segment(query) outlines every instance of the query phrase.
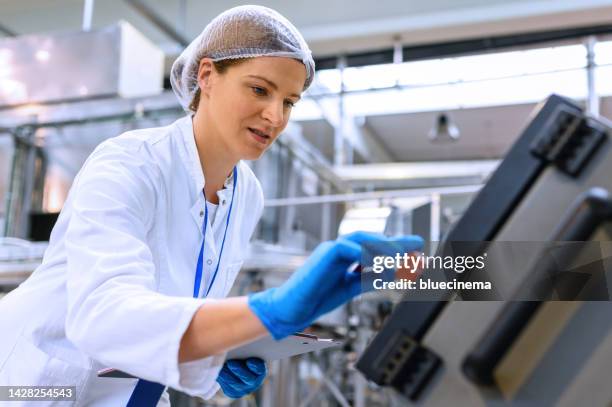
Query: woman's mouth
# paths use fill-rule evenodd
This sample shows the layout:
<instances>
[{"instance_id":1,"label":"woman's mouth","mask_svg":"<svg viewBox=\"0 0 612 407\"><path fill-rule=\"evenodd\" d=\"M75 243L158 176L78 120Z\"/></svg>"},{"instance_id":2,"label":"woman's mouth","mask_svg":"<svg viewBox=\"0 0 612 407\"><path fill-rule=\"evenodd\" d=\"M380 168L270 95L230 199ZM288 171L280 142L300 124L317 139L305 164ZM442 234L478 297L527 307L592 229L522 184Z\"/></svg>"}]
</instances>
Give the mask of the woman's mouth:
<instances>
[{"instance_id":1,"label":"woman's mouth","mask_svg":"<svg viewBox=\"0 0 612 407\"><path fill-rule=\"evenodd\" d=\"M262 144L268 144L270 137L269 135L257 129L248 127L249 132L255 140Z\"/></svg>"}]
</instances>

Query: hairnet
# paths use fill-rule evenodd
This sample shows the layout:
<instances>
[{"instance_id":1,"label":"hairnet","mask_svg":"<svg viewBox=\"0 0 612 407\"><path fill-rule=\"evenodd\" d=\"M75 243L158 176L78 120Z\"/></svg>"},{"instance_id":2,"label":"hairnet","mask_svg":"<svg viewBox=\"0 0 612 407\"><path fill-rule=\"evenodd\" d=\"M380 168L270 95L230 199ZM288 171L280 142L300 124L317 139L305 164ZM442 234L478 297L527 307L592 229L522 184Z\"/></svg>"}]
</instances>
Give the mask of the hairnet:
<instances>
[{"instance_id":1,"label":"hairnet","mask_svg":"<svg viewBox=\"0 0 612 407\"><path fill-rule=\"evenodd\" d=\"M311 84L314 74L314 61L309 48L302 36L291 22L274 10L261 6L248 5L229 9L217 16L207 25L199 36L189 44L173 64L170 75L171 85L183 108L187 110L198 88L197 77L200 61L204 56L216 61L227 59L246 58L264 56L272 56L293 58L302 62L306 68L307 76L304 86L304 90Z\"/></svg>"}]
</instances>

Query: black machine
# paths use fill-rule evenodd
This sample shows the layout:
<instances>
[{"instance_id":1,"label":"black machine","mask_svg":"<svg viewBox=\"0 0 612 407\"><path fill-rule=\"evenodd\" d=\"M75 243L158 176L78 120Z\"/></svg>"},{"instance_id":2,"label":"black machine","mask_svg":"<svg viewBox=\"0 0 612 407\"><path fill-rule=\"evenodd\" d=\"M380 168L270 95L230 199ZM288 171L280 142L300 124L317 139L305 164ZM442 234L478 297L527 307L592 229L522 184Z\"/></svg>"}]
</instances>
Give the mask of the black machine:
<instances>
[{"instance_id":1,"label":"black machine","mask_svg":"<svg viewBox=\"0 0 612 407\"><path fill-rule=\"evenodd\" d=\"M430 301L401 301L359 359L357 367L368 379L382 386L390 386L405 396L408 402L426 405L487 405L492 402L528 405L570 404L586 394L607 405L612 399L612 391L595 386L588 378L604 374L600 366L602 357L612 364L612 318L605 318L612 310L609 301L587 302L571 305L560 302L544 307L549 301L499 301L481 302L455 301L444 292ZM576 103L554 94L537 107L532 119L507 155L438 249L444 252L446 243L456 241L473 242L471 255L483 254L488 242L511 240L570 241L612 241L612 171L611 126L606 120L589 117ZM536 325L533 320L551 308L566 307L564 322L537 357L522 354L530 370L512 385L497 378L496 371L526 333ZM533 290L534 273L555 273L554 266L535 261L536 266L505 277L516 281L517 290ZM586 350L582 347L571 363L559 361L564 351L575 352L581 338L592 346Z\"/></svg>"}]
</instances>

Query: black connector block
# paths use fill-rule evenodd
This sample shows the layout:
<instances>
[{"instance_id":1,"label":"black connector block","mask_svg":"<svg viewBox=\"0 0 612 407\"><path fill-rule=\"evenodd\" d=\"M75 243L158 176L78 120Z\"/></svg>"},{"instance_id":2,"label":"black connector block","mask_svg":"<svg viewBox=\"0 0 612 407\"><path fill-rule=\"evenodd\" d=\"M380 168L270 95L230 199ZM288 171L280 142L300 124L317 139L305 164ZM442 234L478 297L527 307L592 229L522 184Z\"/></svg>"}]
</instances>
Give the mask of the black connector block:
<instances>
[{"instance_id":1,"label":"black connector block","mask_svg":"<svg viewBox=\"0 0 612 407\"><path fill-rule=\"evenodd\" d=\"M391 341L385 343L384 347L378 355L376 361L367 361L362 358L357 364L357 368L365 374L369 379L382 386L390 386L413 401L417 401L423 391L434 374L441 364L441 358L430 350L422 346L411 337L402 332L393 337Z\"/></svg>"},{"instance_id":2,"label":"black connector block","mask_svg":"<svg viewBox=\"0 0 612 407\"><path fill-rule=\"evenodd\" d=\"M543 160L555 164L558 169L570 176L577 177L585 166L590 158L607 138L605 127L593 119L584 116L582 112L574 109L569 106L561 106L550 118L543 132L531 145L531 153Z\"/></svg>"}]
</instances>

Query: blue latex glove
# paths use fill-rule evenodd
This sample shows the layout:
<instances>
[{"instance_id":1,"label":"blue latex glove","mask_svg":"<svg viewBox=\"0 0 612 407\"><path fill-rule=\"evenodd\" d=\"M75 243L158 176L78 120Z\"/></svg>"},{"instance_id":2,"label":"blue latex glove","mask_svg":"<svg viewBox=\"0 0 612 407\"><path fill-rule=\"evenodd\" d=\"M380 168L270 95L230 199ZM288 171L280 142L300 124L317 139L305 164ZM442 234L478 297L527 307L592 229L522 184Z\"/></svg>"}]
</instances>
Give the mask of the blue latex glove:
<instances>
[{"instance_id":1,"label":"blue latex glove","mask_svg":"<svg viewBox=\"0 0 612 407\"><path fill-rule=\"evenodd\" d=\"M225 395L235 399L240 398L247 394L251 393L258 389L264 381L267 372L265 362L259 358L249 358L244 360L240 359L232 359L226 361L217 378L217 380Z\"/></svg>"},{"instance_id":2,"label":"blue latex glove","mask_svg":"<svg viewBox=\"0 0 612 407\"><path fill-rule=\"evenodd\" d=\"M282 286L249 295L248 305L270 332L273 337L278 340L309 326L320 316L345 303L362 292L361 274L351 272L347 269L353 263L361 260L361 243L393 242L394 246L406 252L421 251L424 243L420 236L404 236L392 239L376 233L357 232L332 241L328 241L320 244L306 261Z\"/></svg>"}]
</instances>

